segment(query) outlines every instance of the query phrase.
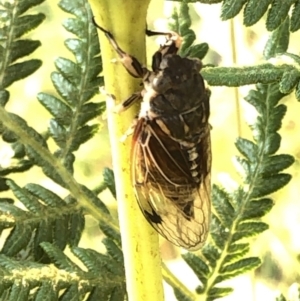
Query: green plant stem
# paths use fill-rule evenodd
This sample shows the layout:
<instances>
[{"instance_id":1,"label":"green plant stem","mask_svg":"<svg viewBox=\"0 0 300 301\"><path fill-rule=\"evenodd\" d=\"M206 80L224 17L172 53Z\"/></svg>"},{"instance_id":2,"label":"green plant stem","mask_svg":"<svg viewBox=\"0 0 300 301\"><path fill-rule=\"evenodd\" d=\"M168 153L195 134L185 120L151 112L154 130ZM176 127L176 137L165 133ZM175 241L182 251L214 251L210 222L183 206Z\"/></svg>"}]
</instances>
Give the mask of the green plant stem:
<instances>
[{"instance_id":1,"label":"green plant stem","mask_svg":"<svg viewBox=\"0 0 300 301\"><path fill-rule=\"evenodd\" d=\"M234 91L235 104L236 114L237 132L238 136L241 136L242 134L241 119L241 111L239 97L239 89L238 87L234 87L233 91ZM231 45L232 57L232 61L233 65L236 65L237 63L237 49L236 45L237 41L236 42L235 27L235 20L233 19L231 19L229 25L230 23L230 29Z\"/></svg>"},{"instance_id":2,"label":"green plant stem","mask_svg":"<svg viewBox=\"0 0 300 301\"><path fill-rule=\"evenodd\" d=\"M11 118L9 114L4 108L0 106L0 119L4 126L16 134L19 138L20 142L31 147L37 153L54 169L55 169L60 176L73 197L78 201L80 205L86 209L89 213L99 220L113 228L115 231L119 231L117 223L113 220L111 216L105 214L96 206L92 203L81 187L72 176L60 162L60 161L51 154L49 150L44 147L37 141L22 127L15 121Z\"/></svg>"},{"instance_id":3,"label":"green plant stem","mask_svg":"<svg viewBox=\"0 0 300 301\"><path fill-rule=\"evenodd\" d=\"M188 296L191 300L195 300L195 294L194 294L179 281L172 273L164 263L162 263L163 271L163 276L165 281L171 286L182 292L184 295Z\"/></svg>"},{"instance_id":4,"label":"green plant stem","mask_svg":"<svg viewBox=\"0 0 300 301\"><path fill-rule=\"evenodd\" d=\"M130 137L122 144L120 138L131 124L134 117L138 111L137 107L131 108L120 116L111 112L113 104L109 101L107 105L108 124L112 154L118 204L118 211L126 277L126 284L129 301L163 301L163 292L161 268L161 261L158 243L158 235L147 222L141 212L135 198L130 175ZM141 62L145 64L145 34L146 16L149 0L142 1L138 0L116 0L112 1L102 0L90 0L92 8L97 23L112 33L122 49L138 58ZM113 50L106 37L100 32L100 40L106 91L113 94L119 102L125 99L133 93L141 89L140 84L141 80L134 79L127 73L121 63L112 63L112 59L118 58Z\"/></svg>"}]
</instances>

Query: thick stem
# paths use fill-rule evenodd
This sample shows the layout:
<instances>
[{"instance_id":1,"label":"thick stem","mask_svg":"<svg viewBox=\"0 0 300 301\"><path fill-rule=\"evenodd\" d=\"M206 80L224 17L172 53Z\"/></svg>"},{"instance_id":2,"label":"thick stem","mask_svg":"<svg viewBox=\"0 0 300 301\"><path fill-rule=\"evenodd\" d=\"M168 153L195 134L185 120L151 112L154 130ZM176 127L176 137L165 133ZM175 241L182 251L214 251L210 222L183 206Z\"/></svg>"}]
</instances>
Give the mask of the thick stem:
<instances>
[{"instance_id":1,"label":"thick stem","mask_svg":"<svg viewBox=\"0 0 300 301\"><path fill-rule=\"evenodd\" d=\"M118 202L118 209L126 275L127 290L130 301L159 301L163 300L163 293L161 267L161 261L158 244L158 235L145 220L139 208L134 195L130 177L130 137L122 144L120 138L129 126L138 109L137 107L128 110L120 116L111 112L111 103L107 103L107 111L114 172L115 176ZM96 22L104 28L112 32L120 47L125 51L137 57L141 62L145 63L145 34L146 16L149 0L115 0L111 1L103 0L90 0ZM101 50L105 77L105 90L116 97L118 103L133 93L141 89L139 81L131 77L120 63L112 63L112 59L118 58L104 35L100 33Z\"/></svg>"}]
</instances>

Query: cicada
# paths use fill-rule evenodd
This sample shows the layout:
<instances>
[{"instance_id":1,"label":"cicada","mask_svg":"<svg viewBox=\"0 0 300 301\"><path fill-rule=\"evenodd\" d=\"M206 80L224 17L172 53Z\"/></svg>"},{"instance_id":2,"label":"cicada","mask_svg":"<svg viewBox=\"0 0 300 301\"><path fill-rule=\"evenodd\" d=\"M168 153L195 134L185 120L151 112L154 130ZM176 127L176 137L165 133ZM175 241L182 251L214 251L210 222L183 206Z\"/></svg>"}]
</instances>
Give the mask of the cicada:
<instances>
[{"instance_id":1,"label":"cicada","mask_svg":"<svg viewBox=\"0 0 300 301\"><path fill-rule=\"evenodd\" d=\"M132 126L133 132L131 159L132 184L141 210L148 221L161 235L174 244L189 250L198 250L204 243L209 232L211 206L210 199L211 150L209 116L210 111L209 104L210 92L205 86L203 79L199 72L203 66L199 59L179 56L177 53L182 42L180 35L175 32L157 32L146 30L148 36L163 34L166 38L165 43L154 53L152 61L152 71L143 66L134 56L128 54L121 49L111 33L93 22L104 33L120 58L122 63L131 76L143 79L143 89L133 94L120 105L118 111L124 111L134 103L141 100L141 109Z\"/></svg>"}]
</instances>

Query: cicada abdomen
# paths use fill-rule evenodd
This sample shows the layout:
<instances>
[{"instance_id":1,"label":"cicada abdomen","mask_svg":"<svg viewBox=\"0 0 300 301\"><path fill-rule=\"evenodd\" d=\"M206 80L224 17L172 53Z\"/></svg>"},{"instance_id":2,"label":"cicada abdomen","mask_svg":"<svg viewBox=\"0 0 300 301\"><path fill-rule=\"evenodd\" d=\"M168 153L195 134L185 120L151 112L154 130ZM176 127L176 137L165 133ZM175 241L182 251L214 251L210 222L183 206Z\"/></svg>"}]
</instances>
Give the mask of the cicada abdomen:
<instances>
[{"instance_id":1,"label":"cicada abdomen","mask_svg":"<svg viewBox=\"0 0 300 301\"><path fill-rule=\"evenodd\" d=\"M209 114L209 91L205 88L203 79L199 72L202 66L201 61L197 59L180 57L177 53L181 43L181 37L174 32L160 33L146 30L147 35L163 34L167 36L166 42L153 56L152 71L142 66L137 59L124 52L118 45L111 33L97 25L105 34L119 55L124 66L132 76L142 78L144 87L142 91L135 93L122 103L118 110L123 111L138 100L142 100L140 113L135 123L132 142L131 165L132 181L138 203L144 215L151 225L165 238L176 245L189 250L197 250L203 245L208 234L210 221L210 188L211 156Z\"/></svg>"}]
</instances>

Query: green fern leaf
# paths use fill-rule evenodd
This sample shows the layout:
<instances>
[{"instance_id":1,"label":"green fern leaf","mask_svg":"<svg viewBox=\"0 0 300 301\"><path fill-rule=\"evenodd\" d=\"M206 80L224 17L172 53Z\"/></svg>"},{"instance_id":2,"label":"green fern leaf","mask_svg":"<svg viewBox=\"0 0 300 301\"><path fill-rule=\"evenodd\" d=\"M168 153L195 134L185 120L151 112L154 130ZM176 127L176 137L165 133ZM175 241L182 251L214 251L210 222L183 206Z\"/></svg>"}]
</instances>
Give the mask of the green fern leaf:
<instances>
[{"instance_id":1,"label":"green fern leaf","mask_svg":"<svg viewBox=\"0 0 300 301\"><path fill-rule=\"evenodd\" d=\"M78 285L74 284L75 285L71 285L63 292L64 293L60 296L59 301L64 301L73 300L73 299L77 301L78 300L80 300L80 293L78 287Z\"/></svg>"},{"instance_id":2,"label":"green fern leaf","mask_svg":"<svg viewBox=\"0 0 300 301\"><path fill-rule=\"evenodd\" d=\"M215 287L208 292L208 296L206 300L208 301L212 301L219 298L224 297L231 293L233 290L232 288L222 287L223 288Z\"/></svg>"},{"instance_id":3,"label":"green fern leaf","mask_svg":"<svg viewBox=\"0 0 300 301\"><path fill-rule=\"evenodd\" d=\"M253 25L259 21L263 16L267 10L269 5L272 1L273 0L248 0L245 6L244 13L244 25L249 26Z\"/></svg>"},{"instance_id":4,"label":"green fern leaf","mask_svg":"<svg viewBox=\"0 0 300 301\"><path fill-rule=\"evenodd\" d=\"M296 87L299 82L300 78L300 73L298 70L294 69L289 72L286 72L284 73L279 87L281 92L287 94L291 93Z\"/></svg>"},{"instance_id":5,"label":"green fern leaf","mask_svg":"<svg viewBox=\"0 0 300 301\"><path fill-rule=\"evenodd\" d=\"M271 64L268 63L255 66L247 66L242 68L228 67L207 67L202 70L201 73L206 81L211 85L221 86L225 85L231 87L235 87L245 85L253 84L259 82L265 84L274 82L278 82L281 78L284 72L292 69L288 66L283 65L279 66L275 66ZM237 78L236 74L240 74Z\"/></svg>"},{"instance_id":6,"label":"green fern leaf","mask_svg":"<svg viewBox=\"0 0 300 301\"><path fill-rule=\"evenodd\" d=\"M53 285L50 281L43 281L36 294L35 299L37 301L48 301L57 300L58 296L58 293Z\"/></svg>"},{"instance_id":7,"label":"green fern leaf","mask_svg":"<svg viewBox=\"0 0 300 301\"><path fill-rule=\"evenodd\" d=\"M209 263L210 266L214 268L215 268L216 263L217 261L220 257L220 253L218 249L214 246L211 244L207 244L202 248L201 252L205 258Z\"/></svg>"},{"instance_id":8,"label":"green fern leaf","mask_svg":"<svg viewBox=\"0 0 300 301\"><path fill-rule=\"evenodd\" d=\"M0 105L4 107L8 101L9 99L9 92L5 90L0 90ZM0 125L0 133L1 131L1 123ZM1 59L1 55L0 57Z\"/></svg>"},{"instance_id":9,"label":"green fern leaf","mask_svg":"<svg viewBox=\"0 0 300 301\"><path fill-rule=\"evenodd\" d=\"M275 203L271 200L273 199L266 198L265 199L261 199L253 201L248 202L245 206L245 210L241 216L240 221L252 219L259 218L261 218L262 217L271 210L274 204Z\"/></svg>"},{"instance_id":10,"label":"green fern leaf","mask_svg":"<svg viewBox=\"0 0 300 301\"><path fill-rule=\"evenodd\" d=\"M8 174L23 172L29 170L33 165L33 163L29 160L19 160L17 163L13 164L10 166L6 168L3 168L0 172L0 176L1 176L10 175ZM24 157L24 155L22 152L22 157ZM17 159L17 156L13 156L16 157Z\"/></svg>"},{"instance_id":11,"label":"green fern leaf","mask_svg":"<svg viewBox=\"0 0 300 301\"><path fill-rule=\"evenodd\" d=\"M84 272L73 262L59 249L51 244L47 242L43 242L42 241L41 246L47 254L52 260L55 264L58 267L67 271L71 272L75 272L79 274L79 275Z\"/></svg>"},{"instance_id":12,"label":"green fern leaf","mask_svg":"<svg viewBox=\"0 0 300 301\"><path fill-rule=\"evenodd\" d=\"M178 301L193 301L193 300L184 294L178 289L175 288L174 291L174 293Z\"/></svg>"},{"instance_id":13,"label":"green fern leaf","mask_svg":"<svg viewBox=\"0 0 300 301\"><path fill-rule=\"evenodd\" d=\"M289 155L285 154L279 154L281 155L276 155L267 157L264 161L264 164L260 172L265 176L276 174L292 165L295 161L293 157Z\"/></svg>"},{"instance_id":14,"label":"green fern leaf","mask_svg":"<svg viewBox=\"0 0 300 301\"><path fill-rule=\"evenodd\" d=\"M30 288L28 285L21 284L20 282L16 281L12 286L10 292L8 301L14 301L12 300L19 301L27 301L29 296Z\"/></svg>"},{"instance_id":15,"label":"green fern leaf","mask_svg":"<svg viewBox=\"0 0 300 301\"><path fill-rule=\"evenodd\" d=\"M202 44L192 45L189 49L188 55L189 57L200 58L198 59L202 60L208 52L209 48L208 44L206 43L200 43Z\"/></svg>"},{"instance_id":16,"label":"green fern leaf","mask_svg":"<svg viewBox=\"0 0 300 301\"><path fill-rule=\"evenodd\" d=\"M113 170L108 168L104 168L103 173L104 182L106 186L111 192L114 197L115 199L116 197L116 193L115 182Z\"/></svg>"},{"instance_id":17,"label":"green fern leaf","mask_svg":"<svg viewBox=\"0 0 300 301\"><path fill-rule=\"evenodd\" d=\"M0 88L3 89L12 84L12 83L29 75L38 69L41 65L41 61L33 59L11 65L14 61L31 53L40 45L40 41L22 40L15 41L29 31L37 27L45 18L45 14L27 15L20 16L34 5L39 4L35 1L29 1L26 4L18 2L16 2L11 5L3 5L3 9L0 13L0 21L6 24L0 28L0 35L2 43L0 52L2 76L2 80L0 84Z\"/></svg>"},{"instance_id":18,"label":"green fern leaf","mask_svg":"<svg viewBox=\"0 0 300 301\"><path fill-rule=\"evenodd\" d=\"M28 1L24 1L20 2L16 8L17 13L18 15L22 15L24 13L30 8L38 5L44 2L46 0L32 0Z\"/></svg>"},{"instance_id":19,"label":"green fern leaf","mask_svg":"<svg viewBox=\"0 0 300 301\"><path fill-rule=\"evenodd\" d=\"M103 233L109 238L116 242L118 246L121 246L121 240L120 233L116 231L107 225L102 223L99 223L99 226Z\"/></svg>"},{"instance_id":20,"label":"green fern leaf","mask_svg":"<svg viewBox=\"0 0 300 301\"><path fill-rule=\"evenodd\" d=\"M288 48L289 42L289 17L286 17L285 21L275 30L272 32L265 46L263 54L264 54L265 59L269 59L277 54L281 54L286 52Z\"/></svg>"},{"instance_id":21,"label":"green fern leaf","mask_svg":"<svg viewBox=\"0 0 300 301\"><path fill-rule=\"evenodd\" d=\"M178 32L183 39L182 45L179 50L178 54L184 57L193 57L201 59L207 54L208 50L208 43L203 43L195 45L192 45L196 38L195 32L191 28L190 30L191 24L191 18L189 14L189 8L187 2L181 2L179 12L175 9L171 17L171 22L168 24L172 31Z\"/></svg>"},{"instance_id":22,"label":"green fern leaf","mask_svg":"<svg viewBox=\"0 0 300 301\"><path fill-rule=\"evenodd\" d=\"M235 212L233 207L230 201L230 196L226 193L224 189L222 189L216 185L213 185L212 194L212 201L214 208L216 211L221 222L224 227L230 227L235 216Z\"/></svg>"},{"instance_id":23,"label":"green fern leaf","mask_svg":"<svg viewBox=\"0 0 300 301\"><path fill-rule=\"evenodd\" d=\"M219 271L222 273L235 273L235 275L237 275L243 273L259 266L260 266L261 262L257 257L248 257L250 258L245 258L237 261L234 263L227 265L226 265Z\"/></svg>"},{"instance_id":24,"label":"green fern leaf","mask_svg":"<svg viewBox=\"0 0 300 301\"><path fill-rule=\"evenodd\" d=\"M93 119L103 112L105 108L105 104L87 103L98 91L103 82L103 78L97 76L102 70L101 60L99 56L100 51L96 28L91 21L92 17L88 3L79 1L70 3L69 1L63 0L58 4L62 9L76 16L76 18L70 18L64 21L64 27L78 37L64 41L66 46L74 55L76 61L60 57L55 62L55 66L58 71L53 72L51 76L52 82L61 99L55 97L44 93L38 94L38 99L55 118L50 122L49 133L60 149L56 154L64 163L66 168L72 173L73 171L73 154L84 143L93 137L100 127L97 125L87 125L86 123ZM78 9L78 5L83 9Z\"/></svg>"},{"instance_id":25,"label":"green fern leaf","mask_svg":"<svg viewBox=\"0 0 300 301\"><path fill-rule=\"evenodd\" d=\"M186 253L188 254L182 255L183 258L188 264L192 269L198 278L201 282L201 283L205 285L207 283L207 279L209 278L210 271L209 267L202 259L191 253Z\"/></svg>"},{"instance_id":26,"label":"green fern leaf","mask_svg":"<svg viewBox=\"0 0 300 301\"><path fill-rule=\"evenodd\" d=\"M28 254L32 254L32 257L43 262L49 261L45 256L44 251L39 247L40 243L45 241L52 242L61 249L65 248L67 244L73 245L77 245L84 227L84 218L80 210L76 207L76 203L67 204L60 198L52 192L36 184L29 184L23 189L9 179L8 184L15 195L30 211L24 211L16 207L12 204L0 203L1 215L10 214L12 222L8 223L0 223L3 228L7 228L13 226L13 230L6 240L3 250L3 254L7 254L14 255L24 248L28 248ZM40 201L38 200L43 200L43 205ZM33 247L30 245L33 241Z\"/></svg>"},{"instance_id":27,"label":"green fern leaf","mask_svg":"<svg viewBox=\"0 0 300 301\"><path fill-rule=\"evenodd\" d=\"M79 94L77 87L64 77L63 77L61 73L55 72L53 72L51 76L52 81L55 88L59 95L71 105L75 104L77 99L77 95Z\"/></svg>"},{"instance_id":28,"label":"green fern leaf","mask_svg":"<svg viewBox=\"0 0 300 301\"><path fill-rule=\"evenodd\" d=\"M81 75L81 70L80 65L79 65L72 61L68 59L59 57L61 58L57 58L55 62L55 67L57 68L64 78L74 85L79 84L79 79Z\"/></svg>"},{"instance_id":29,"label":"green fern leaf","mask_svg":"<svg viewBox=\"0 0 300 301\"><path fill-rule=\"evenodd\" d=\"M222 6L221 19L223 20L227 20L232 18L236 16L241 10L243 6L247 1L248 0L224 0Z\"/></svg>"},{"instance_id":30,"label":"green fern leaf","mask_svg":"<svg viewBox=\"0 0 300 301\"><path fill-rule=\"evenodd\" d=\"M45 15L41 13L34 15L27 15L19 17L16 21L14 33L14 38L18 38L24 35L24 34L37 27L44 21L45 17Z\"/></svg>"},{"instance_id":31,"label":"green fern leaf","mask_svg":"<svg viewBox=\"0 0 300 301\"><path fill-rule=\"evenodd\" d=\"M272 31L279 27L284 21L288 15L289 10L292 5L294 4L295 0L282 1L278 0L274 0L272 3L270 10L268 12L266 24L267 30Z\"/></svg>"},{"instance_id":32,"label":"green fern leaf","mask_svg":"<svg viewBox=\"0 0 300 301\"><path fill-rule=\"evenodd\" d=\"M60 197L53 192L41 186L36 184L30 183L25 186L26 190L32 194L33 195L42 200L43 200L44 203L51 207L56 208L62 205L63 201Z\"/></svg>"},{"instance_id":33,"label":"green fern leaf","mask_svg":"<svg viewBox=\"0 0 300 301\"><path fill-rule=\"evenodd\" d=\"M231 244L228 248L228 252L233 254L237 253L244 252L244 251L249 249L249 244L247 243L235 243Z\"/></svg>"},{"instance_id":34,"label":"green fern leaf","mask_svg":"<svg viewBox=\"0 0 300 301\"><path fill-rule=\"evenodd\" d=\"M122 251L118 245L113 241L111 239L105 238L102 241L102 242L105 246L107 251L107 254L111 257L117 262L123 265L123 255Z\"/></svg>"},{"instance_id":35,"label":"green fern leaf","mask_svg":"<svg viewBox=\"0 0 300 301\"><path fill-rule=\"evenodd\" d=\"M106 108L106 106L105 102L97 103L90 102L88 103L83 105L80 112L79 111L78 119L78 123L81 127L89 121L95 118L105 112Z\"/></svg>"},{"instance_id":36,"label":"green fern leaf","mask_svg":"<svg viewBox=\"0 0 300 301\"><path fill-rule=\"evenodd\" d=\"M32 235L33 228L32 225L26 225L16 224L16 225L10 233L8 237L6 239L3 247L2 248L1 253L6 255L9 256L14 256L20 251L25 248L25 247L31 239ZM1 203L1 210L3 210L3 206Z\"/></svg>"},{"instance_id":37,"label":"green fern leaf","mask_svg":"<svg viewBox=\"0 0 300 301\"><path fill-rule=\"evenodd\" d=\"M105 214L108 214L109 216L109 211L106 206L101 200L100 198L96 196L93 192L86 187L82 185L81 188L83 191L88 197L91 202Z\"/></svg>"},{"instance_id":38,"label":"green fern leaf","mask_svg":"<svg viewBox=\"0 0 300 301\"><path fill-rule=\"evenodd\" d=\"M11 51L9 54L9 56L8 61L11 63L15 62L18 59L28 55L35 51L37 48L41 46L41 42L40 41L26 40L16 40L18 41L14 41L11 46Z\"/></svg>"},{"instance_id":39,"label":"green fern leaf","mask_svg":"<svg viewBox=\"0 0 300 301\"><path fill-rule=\"evenodd\" d=\"M210 234L215 244L219 249L223 249L225 246L226 242L228 239L228 232L222 224L218 217L216 215L212 215L210 229Z\"/></svg>"},{"instance_id":40,"label":"green fern leaf","mask_svg":"<svg viewBox=\"0 0 300 301\"><path fill-rule=\"evenodd\" d=\"M37 97L40 102L55 118L58 124L60 124L64 126L68 126L71 124L72 116L72 111L71 107L66 104L59 99L54 96L44 93L39 93Z\"/></svg>"},{"instance_id":41,"label":"green fern leaf","mask_svg":"<svg viewBox=\"0 0 300 301\"><path fill-rule=\"evenodd\" d=\"M291 179L291 175L281 173L283 174L280 174L272 175L272 177L265 177L256 182L256 186L251 194L251 197L255 199L256 198L262 197L272 193L280 189L288 183ZM268 185L265 184L268 183Z\"/></svg>"},{"instance_id":42,"label":"green fern leaf","mask_svg":"<svg viewBox=\"0 0 300 301\"><path fill-rule=\"evenodd\" d=\"M250 249L249 245L247 243L247 247L244 248L237 252L226 255L225 259L223 260L227 263L231 263L236 261L241 258L242 258L246 255L247 255Z\"/></svg>"},{"instance_id":43,"label":"green fern leaf","mask_svg":"<svg viewBox=\"0 0 300 301\"><path fill-rule=\"evenodd\" d=\"M239 224L235 232L232 237L232 242L234 243L241 239L246 238L252 237L257 235L263 232L269 228L268 225L262 222L244 222L240 224Z\"/></svg>"},{"instance_id":44,"label":"green fern leaf","mask_svg":"<svg viewBox=\"0 0 300 301\"><path fill-rule=\"evenodd\" d=\"M78 150L78 149L82 143L83 144L89 140L98 132L99 126L98 124L93 124L95 125L85 125L78 129L77 133L72 142L70 145L69 150L70 151L72 152Z\"/></svg>"},{"instance_id":45,"label":"green fern leaf","mask_svg":"<svg viewBox=\"0 0 300 301\"><path fill-rule=\"evenodd\" d=\"M299 17L300 13L300 2L298 1L296 1L294 5L291 17L291 21L290 28L291 32L295 32L300 29L300 21Z\"/></svg>"},{"instance_id":46,"label":"green fern leaf","mask_svg":"<svg viewBox=\"0 0 300 301\"><path fill-rule=\"evenodd\" d=\"M248 161L253 162L254 162L257 160L256 156L258 152L258 147L256 144L249 140L240 137L236 140L235 145L241 154L246 157Z\"/></svg>"},{"instance_id":47,"label":"green fern leaf","mask_svg":"<svg viewBox=\"0 0 300 301\"><path fill-rule=\"evenodd\" d=\"M30 212L35 213L39 213L43 212L43 206L39 203L37 199L30 196L28 192L20 187L14 182L12 180L8 180L7 183L16 197L23 203Z\"/></svg>"},{"instance_id":48,"label":"green fern leaf","mask_svg":"<svg viewBox=\"0 0 300 301\"><path fill-rule=\"evenodd\" d=\"M11 65L5 70L5 72L3 80L1 84L1 88L3 89L9 86L14 82L16 81L24 78L35 72L42 64L43 63L39 60L33 59L28 61Z\"/></svg>"}]
</instances>

